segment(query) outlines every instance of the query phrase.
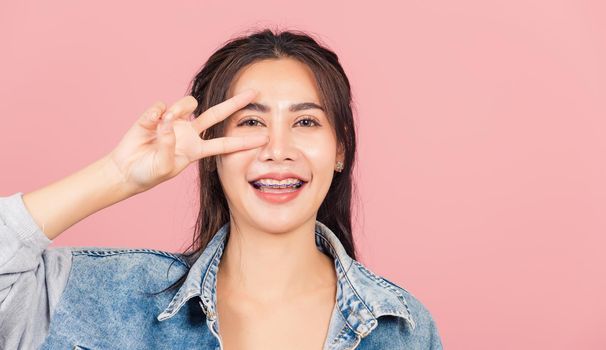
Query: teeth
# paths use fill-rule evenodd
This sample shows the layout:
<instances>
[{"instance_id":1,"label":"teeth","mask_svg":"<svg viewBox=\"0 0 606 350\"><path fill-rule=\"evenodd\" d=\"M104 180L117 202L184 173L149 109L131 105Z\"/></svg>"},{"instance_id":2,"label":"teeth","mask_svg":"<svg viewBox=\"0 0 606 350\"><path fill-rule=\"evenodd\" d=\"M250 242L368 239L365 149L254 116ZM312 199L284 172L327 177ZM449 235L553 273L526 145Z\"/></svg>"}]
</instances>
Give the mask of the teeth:
<instances>
[{"instance_id":1,"label":"teeth","mask_svg":"<svg viewBox=\"0 0 606 350\"><path fill-rule=\"evenodd\" d=\"M287 178L289 179L280 180L280 181L273 179L260 179L254 182L256 183L256 184L264 186L291 186L299 183L303 181L300 180L295 178Z\"/></svg>"}]
</instances>

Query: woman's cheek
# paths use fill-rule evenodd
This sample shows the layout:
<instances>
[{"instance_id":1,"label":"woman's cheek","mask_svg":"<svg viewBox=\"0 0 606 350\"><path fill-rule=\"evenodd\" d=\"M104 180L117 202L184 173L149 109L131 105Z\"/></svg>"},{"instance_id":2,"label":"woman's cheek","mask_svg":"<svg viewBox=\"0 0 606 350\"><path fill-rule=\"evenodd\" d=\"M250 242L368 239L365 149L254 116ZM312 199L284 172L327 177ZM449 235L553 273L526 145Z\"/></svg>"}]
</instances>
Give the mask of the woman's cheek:
<instances>
[{"instance_id":1,"label":"woman's cheek","mask_svg":"<svg viewBox=\"0 0 606 350\"><path fill-rule=\"evenodd\" d=\"M246 179L245 163L247 165L244 155L239 152L235 152L233 153L219 156L217 159L217 168L219 175L221 179L224 184L235 184Z\"/></svg>"},{"instance_id":2,"label":"woman's cheek","mask_svg":"<svg viewBox=\"0 0 606 350\"><path fill-rule=\"evenodd\" d=\"M305 146L302 147L307 158L312 162L312 167L323 168L332 163L336 159L334 159L336 151L334 144L326 141L322 139L318 140L315 140L315 142L306 142Z\"/></svg>"}]
</instances>

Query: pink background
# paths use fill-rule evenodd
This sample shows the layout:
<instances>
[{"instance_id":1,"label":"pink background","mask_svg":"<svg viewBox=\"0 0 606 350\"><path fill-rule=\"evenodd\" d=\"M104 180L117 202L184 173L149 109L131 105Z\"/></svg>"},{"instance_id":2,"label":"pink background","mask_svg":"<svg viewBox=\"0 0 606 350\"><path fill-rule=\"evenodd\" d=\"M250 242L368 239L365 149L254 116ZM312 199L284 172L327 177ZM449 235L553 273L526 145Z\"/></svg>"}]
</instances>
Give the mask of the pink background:
<instances>
[{"instance_id":1,"label":"pink background","mask_svg":"<svg viewBox=\"0 0 606 350\"><path fill-rule=\"evenodd\" d=\"M606 254L606 136L606 9L602 1L373 1L309 1L287 4L283 1L230 2L226 1L111 3L28 1L3 2L0 6L0 99L2 106L0 149L0 193L29 192L76 171L110 151L141 112L158 98L170 104L185 94L188 82L211 53L233 35L266 25L315 33L338 54L351 80L358 112L360 208L356 232L361 262L408 289L428 307L436 320L446 349L606 349ZM196 192L193 168L160 186L88 217L55 240L52 245L143 247L179 252L189 244L194 222Z\"/></svg>"}]
</instances>

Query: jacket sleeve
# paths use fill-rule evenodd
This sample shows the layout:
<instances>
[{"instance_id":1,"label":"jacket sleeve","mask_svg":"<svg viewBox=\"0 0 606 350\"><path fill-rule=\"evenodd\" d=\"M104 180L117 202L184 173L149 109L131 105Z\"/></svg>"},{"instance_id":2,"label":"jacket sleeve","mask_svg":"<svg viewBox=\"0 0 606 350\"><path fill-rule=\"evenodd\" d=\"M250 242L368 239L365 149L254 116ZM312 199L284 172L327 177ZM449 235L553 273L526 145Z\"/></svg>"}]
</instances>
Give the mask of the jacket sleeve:
<instances>
[{"instance_id":1,"label":"jacket sleeve","mask_svg":"<svg viewBox=\"0 0 606 350\"><path fill-rule=\"evenodd\" d=\"M35 349L42 344L48 333L52 314L63 292L71 269L72 259L70 248L48 248L51 241L41 230L27 209L22 198L23 192L18 192L12 195L0 198L0 349Z\"/></svg>"}]
</instances>

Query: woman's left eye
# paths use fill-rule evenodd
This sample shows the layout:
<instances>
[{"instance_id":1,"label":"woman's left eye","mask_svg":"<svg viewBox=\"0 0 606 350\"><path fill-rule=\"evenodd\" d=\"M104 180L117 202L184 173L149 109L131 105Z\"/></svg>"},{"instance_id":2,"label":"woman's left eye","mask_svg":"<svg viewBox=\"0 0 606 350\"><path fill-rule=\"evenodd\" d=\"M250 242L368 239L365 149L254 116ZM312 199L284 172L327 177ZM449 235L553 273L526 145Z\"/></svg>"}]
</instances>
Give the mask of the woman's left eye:
<instances>
[{"instance_id":1,"label":"woman's left eye","mask_svg":"<svg viewBox=\"0 0 606 350\"><path fill-rule=\"evenodd\" d=\"M310 118L305 118L303 119L302 119L298 121L297 120L297 124L303 121L305 121L313 123L313 125L309 125L309 123L306 123L308 124L304 126L319 126L319 122L318 124L314 119Z\"/></svg>"}]
</instances>

